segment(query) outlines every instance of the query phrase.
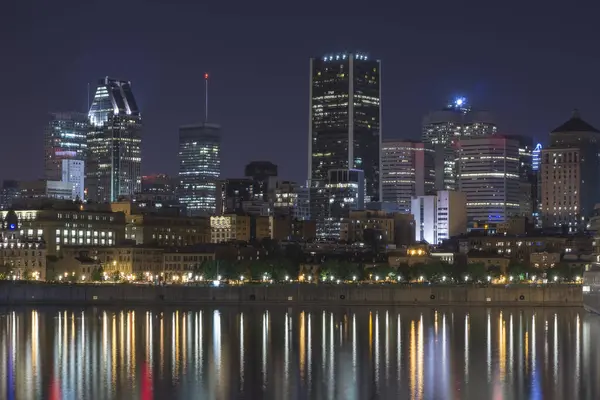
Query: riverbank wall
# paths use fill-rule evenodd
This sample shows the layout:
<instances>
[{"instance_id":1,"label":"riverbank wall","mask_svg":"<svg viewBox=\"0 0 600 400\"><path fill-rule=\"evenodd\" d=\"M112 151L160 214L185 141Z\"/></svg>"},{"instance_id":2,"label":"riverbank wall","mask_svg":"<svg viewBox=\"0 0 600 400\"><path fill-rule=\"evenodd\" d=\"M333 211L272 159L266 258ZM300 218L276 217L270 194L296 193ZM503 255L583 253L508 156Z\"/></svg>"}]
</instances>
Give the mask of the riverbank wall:
<instances>
[{"instance_id":1,"label":"riverbank wall","mask_svg":"<svg viewBox=\"0 0 600 400\"><path fill-rule=\"evenodd\" d=\"M187 304L241 305L262 304L299 305L346 305L451 306L534 306L539 307L582 306L582 286L574 285L520 286L490 286L486 287L470 286L437 286L392 284L388 285L360 284L345 285L309 284L251 285L217 287L172 285L161 286L126 284L62 284L28 283L4 281L0 283L0 305L42 304L55 305L105 305L116 304L120 305Z\"/></svg>"}]
</instances>

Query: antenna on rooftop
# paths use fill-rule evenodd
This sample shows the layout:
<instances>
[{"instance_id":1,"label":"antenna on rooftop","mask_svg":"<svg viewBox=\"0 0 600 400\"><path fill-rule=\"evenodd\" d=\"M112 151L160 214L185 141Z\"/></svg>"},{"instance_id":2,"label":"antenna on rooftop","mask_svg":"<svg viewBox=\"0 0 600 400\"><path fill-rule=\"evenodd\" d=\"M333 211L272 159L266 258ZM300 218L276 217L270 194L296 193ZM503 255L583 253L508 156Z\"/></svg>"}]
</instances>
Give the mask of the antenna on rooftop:
<instances>
[{"instance_id":1,"label":"antenna on rooftop","mask_svg":"<svg viewBox=\"0 0 600 400\"><path fill-rule=\"evenodd\" d=\"M205 123L208 122L208 82L209 74L207 73L204 74L205 84Z\"/></svg>"}]
</instances>

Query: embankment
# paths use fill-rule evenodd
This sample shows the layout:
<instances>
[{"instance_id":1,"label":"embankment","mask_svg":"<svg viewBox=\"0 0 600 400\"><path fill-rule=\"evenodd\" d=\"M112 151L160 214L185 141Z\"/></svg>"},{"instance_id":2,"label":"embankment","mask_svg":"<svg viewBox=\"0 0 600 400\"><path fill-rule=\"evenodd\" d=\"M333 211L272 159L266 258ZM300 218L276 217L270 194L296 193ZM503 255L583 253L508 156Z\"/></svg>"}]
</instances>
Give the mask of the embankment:
<instances>
[{"instance_id":1,"label":"embankment","mask_svg":"<svg viewBox=\"0 0 600 400\"><path fill-rule=\"evenodd\" d=\"M120 284L80 284L76 285L62 284L26 283L5 281L0 283L0 305L38 304L66 305L115 304L125 305L149 304L211 304L220 305L277 304L376 305L398 305L445 306L449 305L472 306L582 306L582 294L581 287L576 285L520 286L507 287L499 286L481 287L469 286L375 285L330 285L300 284L227 286L221 287L167 285L163 286Z\"/></svg>"}]
</instances>

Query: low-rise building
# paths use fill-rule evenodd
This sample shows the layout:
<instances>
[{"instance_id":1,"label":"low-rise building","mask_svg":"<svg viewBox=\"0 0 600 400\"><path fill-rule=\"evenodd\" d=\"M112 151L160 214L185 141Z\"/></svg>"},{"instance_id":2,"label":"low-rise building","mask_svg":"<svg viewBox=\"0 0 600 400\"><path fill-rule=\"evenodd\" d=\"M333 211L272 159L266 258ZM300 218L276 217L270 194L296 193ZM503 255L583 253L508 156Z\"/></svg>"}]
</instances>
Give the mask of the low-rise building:
<instances>
[{"instance_id":1,"label":"low-rise building","mask_svg":"<svg viewBox=\"0 0 600 400\"><path fill-rule=\"evenodd\" d=\"M13 211L8 211L2 221L0 233L0 268L2 273L13 279L23 279L46 280L46 251L44 243L40 240L28 239L21 234L21 226L17 214Z\"/></svg>"},{"instance_id":2,"label":"low-rise building","mask_svg":"<svg viewBox=\"0 0 600 400\"><path fill-rule=\"evenodd\" d=\"M19 232L22 236L24 241L40 241L46 244L47 255L60 255L61 246L113 246L124 239L125 231L125 216L121 213L116 213L89 205L78 205L71 202L59 204L53 203L41 205L35 208L18 208L14 210L20 223ZM9 211L0 211L0 218L5 219Z\"/></svg>"},{"instance_id":3,"label":"low-rise building","mask_svg":"<svg viewBox=\"0 0 600 400\"><path fill-rule=\"evenodd\" d=\"M163 272L163 249L143 246L132 244L109 247L71 247L63 248L63 259L83 259L88 258L97 261L102 267L104 273L111 274L116 272L121 273L126 276L131 275L138 277L148 275L156 275Z\"/></svg>"},{"instance_id":4,"label":"low-rise building","mask_svg":"<svg viewBox=\"0 0 600 400\"><path fill-rule=\"evenodd\" d=\"M126 220L125 239L133 240L140 245L149 245L162 247L187 246L202 243L209 243L211 235L210 220L205 217L191 217L178 213L177 209L173 208L162 212L158 211L147 211L130 201L111 203L111 209L115 212L123 212Z\"/></svg>"},{"instance_id":5,"label":"low-rise building","mask_svg":"<svg viewBox=\"0 0 600 400\"><path fill-rule=\"evenodd\" d=\"M212 261L216 259L216 254L209 249L196 246L182 248L165 250L164 256L164 277L168 280L187 277L189 279L195 272L199 270L203 262Z\"/></svg>"},{"instance_id":6,"label":"low-rise building","mask_svg":"<svg viewBox=\"0 0 600 400\"><path fill-rule=\"evenodd\" d=\"M554 267L559 263L561 258L561 254L556 252L548 253L550 252L536 252L530 254L530 265L535 268L546 269Z\"/></svg>"}]
</instances>

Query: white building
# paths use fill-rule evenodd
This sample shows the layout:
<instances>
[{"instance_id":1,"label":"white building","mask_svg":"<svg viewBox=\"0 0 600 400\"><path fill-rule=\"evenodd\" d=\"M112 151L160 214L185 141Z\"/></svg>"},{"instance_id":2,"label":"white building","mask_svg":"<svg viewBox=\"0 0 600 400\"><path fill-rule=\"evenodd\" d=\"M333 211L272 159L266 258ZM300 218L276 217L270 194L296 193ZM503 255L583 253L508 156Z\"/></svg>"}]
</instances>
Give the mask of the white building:
<instances>
[{"instance_id":1,"label":"white building","mask_svg":"<svg viewBox=\"0 0 600 400\"><path fill-rule=\"evenodd\" d=\"M438 191L436 195L417 196L412 199L411 206L411 211L415 220L415 237L417 241L423 241L435 245L439 244L444 240L454 236L466 233L467 226L466 197L464 193L453 191Z\"/></svg>"},{"instance_id":2,"label":"white building","mask_svg":"<svg viewBox=\"0 0 600 400\"><path fill-rule=\"evenodd\" d=\"M72 196L74 200L78 198L82 201L84 200L84 192L85 188L84 184L85 174L85 165L84 161L79 160L67 159L63 159L62 162L62 182L66 182L73 185Z\"/></svg>"},{"instance_id":3,"label":"white building","mask_svg":"<svg viewBox=\"0 0 600 400\"><path fill-rule=\"evenodd\" d=\"M460 140L457 145L458 183L458 189L466 195L467 202L466 204L468 221L482 221L505 222L512 216L520 214L520 205L519 144L517 140L507 138L497 135L484 136Z\"/></svg>"},{"instance_id":4,"label":"white building","mask_svg":"<svg viewBox=\"0 0 600 400\"><path fill-rule=\"evenodd\" d=\"M71 200L73 192L73 184L68 182L58 181L35 180L35 181L20 182L19 192L19 196L21 199L44 198L63 200Z\"/></svg>"}]
</instances>

